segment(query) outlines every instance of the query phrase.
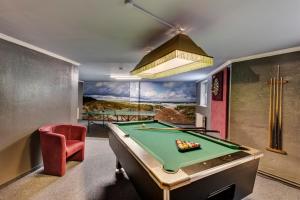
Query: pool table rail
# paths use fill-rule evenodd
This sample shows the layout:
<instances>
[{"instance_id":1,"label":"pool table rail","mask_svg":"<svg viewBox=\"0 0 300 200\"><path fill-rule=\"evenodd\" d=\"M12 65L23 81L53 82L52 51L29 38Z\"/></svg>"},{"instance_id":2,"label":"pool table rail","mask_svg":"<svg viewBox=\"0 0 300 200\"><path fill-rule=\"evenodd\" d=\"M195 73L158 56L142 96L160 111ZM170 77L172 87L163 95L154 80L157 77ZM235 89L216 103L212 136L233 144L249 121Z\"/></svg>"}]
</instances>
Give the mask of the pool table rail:
<instances>
[{"instance_id":1,"label":"pool table rail","mask_svg":"<svg viewBox=\"0 0 300 200\"><path fill-rule=\"evenodd\" d=\"M119 128L117 124L113 123L108 123L108 127L112 130L110 134L113 134L119 142L121 142L124 146L130 153L143 167L158 185L161 189L165 189L172 190L182 186L187 185L194 181L217 173L223 170L231 168L250 161L252 160L259 159L263 154L259 151L255 149L247 147L243 151L246 155L232 161L226 162L222 164L219 163L215 166L208 168L203 168L203 162L195 164L191 166L181 168L175 173L168 173L163 169L163 165L152 155L144 149L137 143Z\"/></svg>"}]
</instances>

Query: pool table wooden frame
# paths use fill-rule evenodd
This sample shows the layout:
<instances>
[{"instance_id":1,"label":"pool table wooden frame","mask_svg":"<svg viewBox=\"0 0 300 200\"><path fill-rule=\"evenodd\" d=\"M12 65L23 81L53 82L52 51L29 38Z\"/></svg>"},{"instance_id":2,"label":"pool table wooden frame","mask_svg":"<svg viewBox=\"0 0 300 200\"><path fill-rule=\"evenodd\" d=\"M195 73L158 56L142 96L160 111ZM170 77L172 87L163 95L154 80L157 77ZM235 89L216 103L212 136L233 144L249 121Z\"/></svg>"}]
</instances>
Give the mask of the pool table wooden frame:
<instances>
[{"instance_id":1,"label":"pool table wooden frame","mask_svg":"<svg viewBox=\"0 0 300 200\"><path fill-rule=\"evenodd\" d=\"M260 151L247 147L241 153L246 155L239 156L234 158L224 156L216 162L203 162L181 168L175 173L167 173L163 168L162 164L155 158L132 139L125 134L115 123L108 123L108 126L111 130L109 137L109 143L117 158L117 167L123 167L126 173L135 187L137 191L143 200L175 200L184 199L188 200L213 199L219 199L213 195L217 194L224 190L233 190L233 193L225 198L230 199L238 200L252 193L257 170L258 166L259 160L263 155ZM206 163L210 163L208 167Z\"/></svg>"}]
</instances>

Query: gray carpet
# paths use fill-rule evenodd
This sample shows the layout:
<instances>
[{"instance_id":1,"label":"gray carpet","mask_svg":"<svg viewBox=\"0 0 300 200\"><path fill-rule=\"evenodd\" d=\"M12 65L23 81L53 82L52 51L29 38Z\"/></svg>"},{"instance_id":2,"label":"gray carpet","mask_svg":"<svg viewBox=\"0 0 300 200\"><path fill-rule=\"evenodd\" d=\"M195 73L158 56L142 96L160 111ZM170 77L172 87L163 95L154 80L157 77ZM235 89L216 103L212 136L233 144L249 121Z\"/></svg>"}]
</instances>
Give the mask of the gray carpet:
<instances>
[{"instance_id":1,"label":"gray carpet","mask_svg":"<svg viewBox=\"0 0 300 200\"><path fill-rule=\"evenodd\" d=\"M72 200L82 200L86 199L105 200L124 199L133 200L137 200L139 199L134 188L128 179L122 175L118 176L115 175L115 157L108 144L108 139L94 138L87 138L86 145L86 157L83 163L71 161L67 163L67 171L64 177L60 177L50 176L42 174L42 169L39 170L21 179L5 188L0 191L0 199L3 200L54 200Z\"/></svg>"},{"instance_id":2,"label":"gray carpet","mask_svg":"<svg viewBox=\"0 0 300 200\"><path fill-rule=\"evenodd\" d=\"M128 179L124 176L115 176L115 157L108 144L108 139L104 138L88 138L86 145L86 158L83 163L75 162L68 162L68 168L65 176L61 177L50 176L42 174L42 169L24 177L10 185L0 190L0 200L62 200L60 199L69 200L140 200L134 188ZM277 182L258 176L255 185L254 193L247 197L246 200L300 200L300 191Z\"/></svg>"}]
</instances>

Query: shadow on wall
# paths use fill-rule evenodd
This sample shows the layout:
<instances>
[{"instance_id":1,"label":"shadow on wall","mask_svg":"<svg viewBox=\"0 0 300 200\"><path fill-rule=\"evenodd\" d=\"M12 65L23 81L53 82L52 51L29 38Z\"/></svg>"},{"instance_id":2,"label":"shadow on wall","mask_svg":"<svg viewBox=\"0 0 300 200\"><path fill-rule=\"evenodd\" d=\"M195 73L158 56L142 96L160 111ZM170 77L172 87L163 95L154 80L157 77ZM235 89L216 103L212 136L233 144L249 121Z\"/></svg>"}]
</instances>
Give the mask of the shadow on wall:
<instances>
[{"instance_id":1,"label":"shadow on wall","mask_svg":"<svg viewBox=\"0 0 300 200\"><path fill-rule=\"evenodd\" d=\"M23 138L20 140L24 140L23 146L23 150L20 159L19 168L22 174L28 172L21 169L24 168L24 164L31 168L31 169L38 166L42 164L41 150L40 147L40 136L38 130L35 130L34 132Z\"/></svg>"},{"instance_id":2,"label":"shadow on wall","mask_svg":"<svg viewBox=\"0 0 300 200\"><path fill-rule=\"evenodd\" d=\"M29 138L30 152L30 157L31 167L34 167L40 164L41 164L41 156L40 139L40 135L38 129L31 134Z\"/></svg>"},{"instance_id":3,"label":"shadow on wall","mask_svg":"<svg viewBox=\"0 0 300 200\"><path fill-rule=\"evenodd\" d=\"M0 171L5 171L5 174L1 174L0 185L7 183L10 183L6 180L12 180L16 178L16 172L22 176L23 174L28 172L28 170L38 166L42 163L41 160L41 154L40 147L39 134L37 130L32 133L18 140L12 144L1 150L0 155L0 162L6 164L0 165Z\"/></svg>"}]
</instances>

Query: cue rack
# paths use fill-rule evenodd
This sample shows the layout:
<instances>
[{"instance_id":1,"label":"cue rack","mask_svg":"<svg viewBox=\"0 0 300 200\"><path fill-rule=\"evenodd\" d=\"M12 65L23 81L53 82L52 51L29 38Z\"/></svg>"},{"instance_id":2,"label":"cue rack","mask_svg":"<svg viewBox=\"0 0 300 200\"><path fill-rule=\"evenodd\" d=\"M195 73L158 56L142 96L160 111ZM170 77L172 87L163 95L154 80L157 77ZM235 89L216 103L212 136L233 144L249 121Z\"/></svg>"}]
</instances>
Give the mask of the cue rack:
<instances>
[{"instance_id":1,"label":"cue rack","mask_svg":"<svg viewBox=\"0 0 300 200\"><path fill-rule=\"evenodd\" d=\"M287 83L289 81L284 80L282 76L280 76L280 67L278 64L277 69L276 76L271 78L269 82L268 83L270 87L270 91L269 116L269 145L266 149L269 151L286 155L288 153L282 149L283 144L282 146L282 113L283 91L283 84Z\"/></svg>"}]
</instances>

